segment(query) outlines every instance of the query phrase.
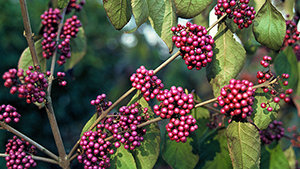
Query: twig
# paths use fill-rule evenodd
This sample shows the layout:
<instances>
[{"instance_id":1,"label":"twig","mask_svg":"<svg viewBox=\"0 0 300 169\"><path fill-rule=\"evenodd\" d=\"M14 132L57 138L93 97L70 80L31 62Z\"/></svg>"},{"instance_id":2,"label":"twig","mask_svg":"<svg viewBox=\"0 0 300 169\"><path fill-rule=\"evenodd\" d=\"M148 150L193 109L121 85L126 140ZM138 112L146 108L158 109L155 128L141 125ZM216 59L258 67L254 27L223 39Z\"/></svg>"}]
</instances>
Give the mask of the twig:
<instances>
[{"instance_id":1,"label":"twig","mask_svg":"<svg viewBox=\"0 0 300 169\"><path fill-rule=\"evenodd\" d=\"M38 156L30 155L34 160L42 161L45 162L54 164L58 164L58 162L52 159L47 158ZM9 156L9 154L0 153L0 157L4 157Z\"/></svg>"},{"instance_id":2,"label":"twig","mask_svg":"<svg viewBox=\"0 0 300 169\"><path fill-rule=\"evenodd\" d=\"M227 13L226 13L223 15L215 22L208 28L207 27L207 32L208 32L216 25L227 16Z\"/></svg>"},{"instance_id":3,"label":"twig","mask_svg":"<svg viewBox=\"0 0 300 169\"><path fill-rule=\"evenodd\" d=\"M178 51L173 55L169 58L163 63L153 71L154 73L155 74L167 65L172 61L178 56L179 56L181 52L179 51L181 50Z\"/></svg>"},{"instance_id":4,"label":"twig","mask_svg":"<svg viewBox=\"0 0 300 169\"><path fill-rule=\"evenodd\" d=\"M33 145L41 151L50 157L57 161L59 161L59 158L54 154L50 151L48 150L44 147L39 144L25 135L20 132L7 124L4 122L0 121L0 126L4 129L14 134L19 137L24 139L26 141Z\"/></svg>"},{"instance_id":5,"label":"twig","mask_svg":"<svg viewBox=\"0 0 300 169\"><path fill-rule=\"evenodd\" d=\"M217 101L217 98L215 98L208 100L197 104L196 103L195 108L200 107L213 102Z\"/></svg>"},{"instance_id":6,"label":"twig","mask_svg":"<svg viewBox=\"0 0 300 169\"><path fill-rule=\"evenodd\" d=\"M24 23L25 33L24 37L25 36L28 43L29 48L33 62L35 69L38 65L39 67L39 63L36 50L35 47L34 41L33 40L33 36L32 32L29 18L28 13L26 2L26 0L19 0L22 13L23 21Z\"/></svg>"}]
</instances>

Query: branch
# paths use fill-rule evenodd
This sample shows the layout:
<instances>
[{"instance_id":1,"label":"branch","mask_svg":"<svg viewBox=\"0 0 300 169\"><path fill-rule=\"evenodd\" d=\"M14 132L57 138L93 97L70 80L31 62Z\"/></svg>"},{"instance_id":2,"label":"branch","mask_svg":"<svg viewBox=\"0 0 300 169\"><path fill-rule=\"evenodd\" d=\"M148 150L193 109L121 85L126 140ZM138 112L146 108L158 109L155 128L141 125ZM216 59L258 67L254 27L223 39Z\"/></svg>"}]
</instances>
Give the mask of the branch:
<instances>
[{"instance_id":1,"label":"branch","mask_svg":"<svg viewBox=\"0 0 300 169\"><path fill-rule=\"evenodd\" d=\"M52 159L47 158L38 156L30 155L34 160L42 161L45 162L54 164L58 164L58 162ZM0 157L4 157L9 156L9 154L0 153ZM26 158L28 156L27 154Z\"/></svg>"},{"instance_id":2,"label":"branch","mask_svg":"<svg viewBox=\"0 0 300 169\"><path fill-rule=\"evenodd\" d=\"M208 32L216 25L227 16L227 13L226 13L223 15L215 22L208 28L207 27L207 32Z\"/></svg>"},{"instance_id":3,"label":"branch","mask_svg":"<svg viewBox=\"0 0 300 169\"><path fill-rule=\"evenodd\" d=\"M177 52L169 58L163 63L153 71L154 73L155 74L167 65L172 61L178 56L179 56L181 52L180 51L180 50Z\"/></svg>"},{"instance_id":4,"label":"branch","mask_svg":"<svg viewBox=\"0 0 300 169\"><path fill-rule=\"evenodd\" d=\"M26 0L19 0L22 13L23 20L25 29L25 33L24 36L25 36L28 43L28 44L30 51L33 62L35 68L40 65L39 64L39 63L36 50L35 47L34 41L33 40L33 36L30 24L26 2Z\"/></svg>"},{"instance_id":5,"label":"branch","mask_svg":"<svg viewBox=\"0 0 300 169\"><path fill-rule=\"evenodd\" d=\"M24 139L26 141L33 145L41 151L47 155L52 158L56 161L59 161L59 158L54 154L50 151L33 140L21 133L17 130L13 128L4 122L0 121L0 126L2 126L2 128L14 134L19 137Z\"/></svg>"}]
</instances>

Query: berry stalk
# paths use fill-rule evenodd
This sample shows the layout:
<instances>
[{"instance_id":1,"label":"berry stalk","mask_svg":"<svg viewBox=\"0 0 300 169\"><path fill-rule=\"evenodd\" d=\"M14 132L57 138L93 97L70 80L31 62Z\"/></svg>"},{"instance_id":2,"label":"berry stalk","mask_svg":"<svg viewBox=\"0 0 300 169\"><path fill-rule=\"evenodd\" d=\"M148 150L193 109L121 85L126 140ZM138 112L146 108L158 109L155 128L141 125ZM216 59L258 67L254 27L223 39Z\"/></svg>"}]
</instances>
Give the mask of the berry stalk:
<instances>
[{"instance_id":1,"label":"berry stalk","mask_svg":"<svg viewBox=\"0 0 300 169\"><path fill-rule=\"evenodd\" d=\"M55 160L43 157L31 155L32 159L45 162L54 164L58 164L59 163ZM0 153L0 157L5 157L9 156L9 154Z\"/></svg>"},{"instance_id":2,"label":"berry stalk","mask_svg":"<svg viewBox=\"0 0 300 169\"><path fill-rule=\"evenodd\" d=\"M50 157L54 159L52 160L59 161L59 158L54 154L50 151L46 149L46 148L42 146L38 143L31 139L25 135L21 133L17 130L10 126L4 122L0 121L0 126L4 129L14 134L19 137L24 139L26 141L33 145L41 151Z\"/></svg>"},{"instance_id":3,"label":"berry stalk","mask_svg":"<svg viewBox=\"0 0 300 169\"><path fill-rule=\"evenodd\" d=\"M215 22L208 28L207 27L207 32L208 32L221 21L227 16L227 13L226 13L223 15Z\"/></svg>"}]
</instances>

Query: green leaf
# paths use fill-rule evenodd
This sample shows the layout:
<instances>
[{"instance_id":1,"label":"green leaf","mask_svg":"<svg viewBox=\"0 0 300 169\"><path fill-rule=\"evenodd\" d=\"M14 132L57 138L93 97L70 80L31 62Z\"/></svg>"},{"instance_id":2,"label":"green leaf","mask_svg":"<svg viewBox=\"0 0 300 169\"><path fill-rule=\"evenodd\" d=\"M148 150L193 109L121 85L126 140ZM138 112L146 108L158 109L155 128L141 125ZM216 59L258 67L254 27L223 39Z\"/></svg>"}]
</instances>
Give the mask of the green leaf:
<instances>
[{"instance_id":1,"label":"green leaf","mask_svg":"<svg viewBox=\"0 0 300 169\"><path fill-rule=\"evenodd\" d=\"M58 0L58 8L61 9L65 9L63 8L67 7L68 4L70 0Z\"/></svg>"},{"instance_id":2,"label":"green leaf","mask_svg":"<svg viewBox=\"0 0 300 169\"><path fill-rule=\"evenodd\" d=\"M211 62L208 65L206 73L208 80L212 86L214 95L216 97L220 95L220 91L223 86L229 83L230 79L232 79L236 77L242 68L245 62L246 52L242 45L236 41L233 37L233 33L229 29L223 22L219 28L218 32L214 38L215 42L213 49L214 55Z\"/></svg>"},{"instance_id":3,"label":"green leaf","mask_svg":"<svg viewBox=\"0 0 300 169\"><path fill-rule=\"evenodd\" d=\"M116 149L114 147L115 153L109 158L111 158L110 163L111 164L110 169L137 169L136 163L130 151L124 148L125 147L121 145L120 147Z\"/></svg>"},{"instance_id":4,"label":"green leaf","mask_svg":"<svg viewBox=\"0 0 300 169\"><path fill-rule=\"evenodd\" d=\"M87 47L87 42L84 29L81 27L80 27L76 38L71 39L71 45L70 43L71 52L71 56L70 58L66 60L65 67L64 66L65 70L66 71L73 68L81 59L85 56Z\"/></svg>"},{"instance_id":5,"label":"green leaf","mask_svg":"<svg viewBox=\"0 0 300 169\"><path fill-rule=\"evenodd\" d=\"M210 27L209 26L209 14L213 8L217 5L217 1L212 1L212 2L203 12L198 15L194 17L192 22L195 24L203 26L206 28Z\"/></svg>"},{"instance_id":6,"label":"green leaf","mask_svg":"<svg viewBox=\"0 0 300 169\"><path fill-rule=\"evenodd\" d=\"M91 126L96 120L98 116L98 113L97 112L95 113L94 114L85 125L82 130L80 135L80 139L81 137L85 132L89 131L89 129ZM92 130L95 131L95 130L96 129Z\"/></svg>"},{"instance_id":7,"label":"green leaf","mask_svg":"<svg viewBox=\"0 0 300 169\"><path fill-rule=\"evenodd\" d=\"M156 32L166 44L168 46L170 54L173 50L173 43L172 38L173 34L171 30L171 27L177 25L177 21L176 10L173 5L172 0L148 0L149 20L152 26Z\"/></svg>"},{"instance_id":8,"label":"green leaf","mask_svg":"<svg viewBox=\"0 0 300 169\"><path fill-rule=\"evenodd\" d=\"M132 13L131 12L130 0L113 0L107 1L109 0L103 0L103 2L104 8L113 26L118 30L122 29L129 21L131 17Z\"/></svg>"},{"instance_id":9,"label":"green leaf","mask_svg":"<svg viewBox=\"0 0 300 169\"><path fill-rule=\"evenodd\" d=\"M289 165L291 169L295 168L295 163L296 159L295 152L292 145L290 147L283 152L285 156L288 161Z\"/></svg>"},{"instance_id":10,"label":"green leaf","mask_svg":"<svg viewBox=\"0 0 300 169\"><path fill-rule=\"evenodd\" d=\"M133 168L153 168L158 158L160 150L160 132L159 127L157 123L153 123L145 127L147 131L145 135L143 135L145 141L141 142L141 146L136 148L132 151L127 150L123 148L122 149L118 148L116 155L115 155L117 159L115 159L116 161L114 165L115 168L127 168L127 165L130 169ZM154 113L152 112L151 108L145 100L140 94L138 91L128 104L128 106L136 102L138 102L143 108L147 107L149 110L148 112L150 117L152 118L154 117ZM120 162L118 157L121 156L125 156ZM117 154L121 153L121 155Z\"/></svg>"},{"instance_id":11,"label":"green leaf","mask_svg":"<svg viewBox=\"0 0 300 169\"><path fill-rule=\"evenodd\" d=\"M270 112L265 108L263 108L260 106L262 102L266 103L270 100L272 99L269 93L265 93L261 88L257 88L255 94L255 100L254 100L252 108L253 108L253 112L252 115L254 124L261 130L266 129L271 122L277 118L278 111L280 107L279 107L277 103L273 102L269 103L269 104L273 109L274 110Z\"/></svg>"},{"instance_id":12,"label":"green leaf","mask_svg":"<svg viewBox=\"0 0 300 169\"><path fill-rule=\"evenodd\" d=\"M129 33L133 32L142 24L147 21L148 15L149 15L148 6L147 0L132 0L131 3L132 12L135 19L136 25L138 26L132 30L127 33Z\"/></svg>"},{"instance_id":13,"label":"green leaf","mask_svg":"<svg viewBox=\"0 0 300 169\"><path fill-rule=\"evenodd\" d=\"M269 0L267 0L258 12L253 22L253 32L255 37L258 42L267 47L273 50L278 51L282 46L286 32L286 27L285 20L280 12L273 6Z\"/></svg>"},{"instance_id":14,"label":"green leaf","mask_svg":"<svg viewBox=\"0 0 300 169\"><path fill-rule=\"evenodd\" d=\"M262 146L261 155L261 161L260 168L281 169L286 169L290 168L288 161L284 154L280 145L278 142L273 142L271 145L267 146L266 145ZM295 161L294 162L295 164Z\"/></svg>"},{"instance_id":15,"label":"green leaf","mask_svg":"<svg viewBox=\"0 0 300 169\"><path fill-rule=\"evenodd\" d=\"M288 47L278 54L274 62L274 66L276 74L279 75L286 73L290 75L288 80L287 78L288 83L289 82L287 86L284 86L280 80L281 87L282 86L286 91L286 89L291 88L295 91L297 90L298 82L298 62L293 50L292 46L288 46Z\"/></svg>"},{"instance_id":16,"label":"green leaf","mask_svg":"<svg viewBox=\"0 0 300 169\"><path fill-rule=\"evenodd\" d=\"M228 125L226 135L227 133L228 146L232 163L233 164L233 168L259 168L260 156L261 149L259 132L254 125L248 123L236 122L234 121Z\"/></svg>"},{"instance_id":17,"label":"green leaf","mask_svg":"<svg viewBox=\"0 0 300 169\"><path fill-rule=\"evenodd\" d=\"M213 0L174 0L174 4L175 4L177 10L177 14L179 17L186 18L192 18L203 12L209 5L212 1Z\"/></svg>"},{"instance_id":18,"label":"green leaf","mask_svg":"<svg viewBox=\"0 0 300 169\"><path fill-rule=\"evenodd\" d=\"M226 134L224 129L220 130L216 130L208 129L206 133L201 137L203 138L199 140L200 145L200 149L199 153L200 157L198 162L195 168L216 169L231 169L232 167L228 149L227 142Z\"/></svg>"},{"instance_id":19,"label":"green leaf","mask_svg":"<svg viewBox=\"0 0 300 169\"><path fill-rule=\"evenodd\" d=\"M18 63L18 69L28 70L29 65L30 66L34 66L32 59L32 57L28 46L22 53ZM42 53L43 51L41 41L42 43L42 39L41 39L37 41L36 40L35 45L36 51L38 59L40 64L41 70L42 72L46 72L46 60L43 56Z\"/></svg>"}]
</instances>

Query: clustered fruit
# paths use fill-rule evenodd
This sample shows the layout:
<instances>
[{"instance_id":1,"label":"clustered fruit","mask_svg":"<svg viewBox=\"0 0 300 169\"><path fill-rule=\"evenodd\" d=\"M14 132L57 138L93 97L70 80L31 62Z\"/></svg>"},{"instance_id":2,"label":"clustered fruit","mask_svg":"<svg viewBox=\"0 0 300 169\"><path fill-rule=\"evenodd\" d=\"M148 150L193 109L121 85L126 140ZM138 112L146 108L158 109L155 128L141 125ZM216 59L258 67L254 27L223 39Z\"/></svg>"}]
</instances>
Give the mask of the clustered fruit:
<instances>
[{"instance_id":1,"label":"clustered fruit","mask_svg":"<svg viewBox=\"0 0 300 169\"><path fill-rule=\"evenodd\" d=\"M206 67L208 63L212 61L214 40L211 36L207 34L207 31L205 27L196 24L192 24L188 22L187 21L186 26L179 24L178 23L177 27L172 27L171 30L174 34L173 38L172 36L172 41L174 42L176 47L180 49L180 54L185 61L185 65L186 63L188 69L191 69L195 67L199 71L202 67Z\"/></svg>"},{"instance_id":2,"label":"clustered fruit","mask_svg":"<svg viewBox=\"0 0 300 169\"><path fill-rule=\"evenodd\" d=\"M66 86L67 82L64 80L63 80L65 76L65 73L63 72L57 72L57 76L58 80L60 86Z\"/></svg>"},{"instance_id":3,"label":"clustered fruit","mask_svg":"<svg viewBox=\"0 0 300 169\"><path fill-rule=\"evenodd\" d=\"M27 169L31 167L35 167L36 166L36 162L34 160L31 155L35 155L36 153L35 146L30 145L30 143L18 138L15 136L14 135L13 139L9 139L7 144L6 145L6 150L7 151L4 153L9 155L5 157L6 162L7 161L6 165L8 169Z\"/></svg>"},{"instance_id":4,"label":"clustered fruit","mask_svg":"<svg viewBox=\"0 0 300 169\"><path fill-rule=\"evenodd\" d=\"M45 99L46 94L45 90L46 90L48 86L47 77L50 76L50 71L46 72L46 74L38 72L37 70L33 70L33 66L29 66L27 71L26 69L25 73L23 69L15 70L17 69L10 69L9 71L5 72L3 76L1 77L5 80L4 85L6 87L11 88L10 91L11 94L16 94L14 93L18 92L18 97L21 98L26 98L26 102L29 104L30 103L36 103L34 102L42 103Z\"/></svg>"},{"instance_id":5,"label":"clustered fruit","mask_svg":"<svg viewBox=\"0 0 300 169\"><path fill-rule=\"evenodd\" d=\"M298 133L297 128L297 126L295 125L291 126L293 127L288 127L287 130L288 132L292 132L292 138L294 139L291 139L292 146L297 147L299 148L300 146L300 133Z\"/></svg>"},{"instance_id":6,"label":"clustered fruit","mask_svg":"<svg viewBox=\"0 0 300 169\"><path fill-rule=\"evenodd\" d=\"M280 126L282 126L282 122L280 121L273 121L273 122L269 124L269 125L266 129L262 130L259 131L260 135L261 142L265 144L270 144L275 140L280 140L284 135L284 131L285 131L283 127Z\"/></svg>"},{"instance_id":7,"label":"clustered fruit","mask_svg":"<svg viewBox=\"0 0 300 169\"><path fill-rule=\"evenodd\" d=\"M231 116L237 121L241 121L247 117L248 116L250 116L253 111L252 106L254 99L254 95L255 89L252 88L253 84L254 83L247 81L249 80L239 80L231 79L229 83L229 85L225 85L221 90L220 95L217 99L218 100L218 104L222 107L220 111L222 115L223 113L227 116Z\"/></svg>"},{"instance_id":8,"label":"clustered fruit","mask_svg":"<svg viewBox=\"0 0 300 169\"><path fill-rule=\"evenodd\" d=\"M178 115L184 116L189 113L194 107L194 102L193 98L194 98L192 94L185 94L183 89L182 87L178 87L172 86L170 90L164 89L166 90L161 90L157 96L156 97L158 101L161 101L159 105L154 105L153 109L155 114L160 117L163 118L170 118L175 116Z\"/></svg>"},{"instance_id":9,"label":"clustered fruit","mask_svg":"<svg viewBox=\"0 0 300 169\"><path fill-rule=\"evenodd\" d=\"M171 118L169 122L166 126L166 130L168 133L168 135L171 140L175 140L176 142L180 142L184 143L188 140L187 139L191 131L192 132L199 128L198 127L196 123L196 119L194 119L192 115L182 115L184 116L180 116L180 118Z\"/></svg>"},{"instance_id":10,"label":"clustered fruit","mask_svg":"<svg viewBox=\"0 0 300 169\"><path fill-rule=\"evenodd\" d=\"M74 9L79 12L80 12L82 8L85 4L86 3L85 0L80 1L77 5L77 0L70 0L70 1L67 7L66 8L66 14L70 13L72 10L73 9Z\"/></svg>"},{"instance_id":11,"label":"clustered fruit","mask_svg":"<svg viewBox=\"0 0 300 169\"><path fill-rule=\"evenodd\" d=\"M4 104L0 106L0 121L4 121L5 123L9 123L13 120L15 123L19 122L19 120L21 116L17 111L16 108L10 105L6 105Z\"/></svg>"},{"instance_id":12,"label":"clustered fruit","mask_svg":"<svg viewBox=\"0 0 300 169\"><path fill-rule=\"evenodd\" d=\"M96 108L97 113L98 111L98 115L100 115L113 104L111 103L113 102L104 100L106 99L106 95L104 94L100 94L102 95L98 95L95 100L91 100L90 104L95 106Z\"/></svg>"},{"instance_id":13,"label":"clustered fruit","mask_svg":"<svg viewBox=\"0 0 300 169\"><path fill-rule=\"evenodd\" d=\"M141 91L145 100L148 101L151 99L155 98L155 97L164 86L161 80L156 76L154 74L153 70L148 70L143 66L139 66L141 67L136 70L136 73L133 73L131 77L130 76L130 80L132 83L132 87L133 87Z\"/></svg>"},{"instance_id":14,"label":"clustered fruit","mask_svg":"<svg viewBox=\"0 0 300 169\"><path fill-rule=\"evenodd\" d=\"M88 131L84 133L80 140L80 144L83 150L83 151L77 158L80 163L84 163L84 168L91 168L91 169L95 168L99 168L103 169L111 167L110 166L110 159L109 155L114 153L114 151L112 148L112 143L109 141L105 140L107 137L107 133L103 131L104 126L99 124L97 127L97 131Z\"/></svg>"},{"instance_id":15,"label":"clustered fruit","mask_svg":"<svg viewBox=\"0 0 300 169\"><path fill-rule=\"evenodd\" d=\"M295 50L299 50L300 47L299 44L295 43L300 40L299 34L300 34L298 30L297 29L297 23L299 19L298 15L297 17L296 15L294 18L290 20L286 20L286 34L284 39L283 48L284 48L289 45L291 45L293 46Z\"/></svg>"},{"instance_id":16,"label":"clustered fruit","mask_svg":"<svg viewBox=\"0 0 300 169\"><path fill-rule=\"evenodd\" d=\"M255 17L256 12L253 7L248 6L249 0L218 0L218 3L216 7L215 8L215 15L220 16L218 17L225 15L223 14L227 14L228 18L233 18L233 22L237 24L239 29L247 28L251 25L253 21L252 21Z\"/></svg>"},{"instance_id":17,"label":"clustered fruit","mask_svg":"<svg viewBox=\"0 0 300 169\"><path fill-rule=\"evenodd\" d=\"M278 103L281 99L288 103L290 100L289 95L292 94L293 90L292 89L288 89L284 91L281 89L282 90L281 92L277 92L275 89L275 83L270 83L268 87L264 87L262 88L265 93L270 93L273 100L266 103L265 102L261 103L261 107L263 108L267 108L267 111L271 112L273 109L270 105L269 103L273 101L276 103ZM272 60L273 59L269 56L264 56L260 63L263 67L268 68L270 68L266 71L258 71L256 76L258 79L258 83L261 84L276 78L272 72L271 71L270 67L270 63ZM289 78L289 74L282 74L280 78L279 76L276 80L278 80L282 81L282 84L286 86L288 83L287 79Z\"/></svg>"}]
</instances>

